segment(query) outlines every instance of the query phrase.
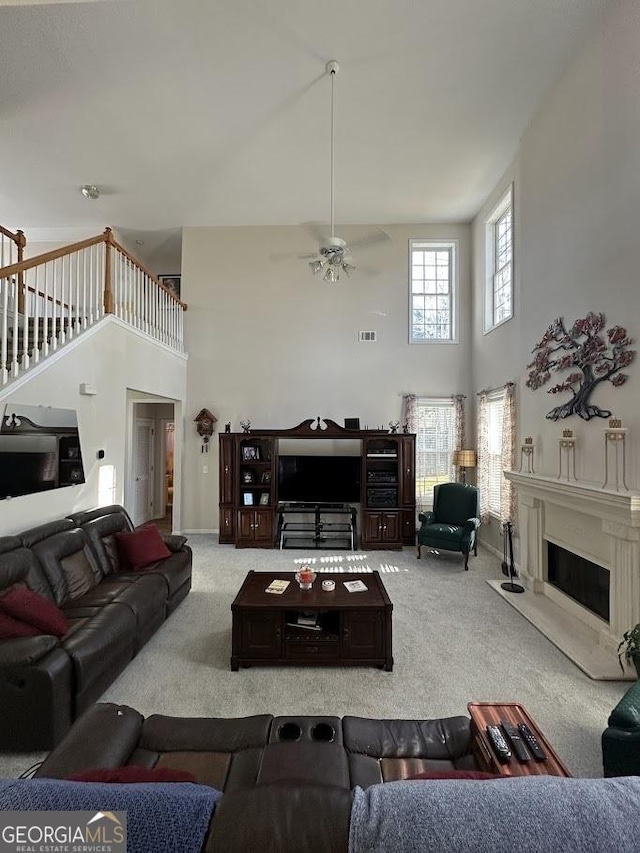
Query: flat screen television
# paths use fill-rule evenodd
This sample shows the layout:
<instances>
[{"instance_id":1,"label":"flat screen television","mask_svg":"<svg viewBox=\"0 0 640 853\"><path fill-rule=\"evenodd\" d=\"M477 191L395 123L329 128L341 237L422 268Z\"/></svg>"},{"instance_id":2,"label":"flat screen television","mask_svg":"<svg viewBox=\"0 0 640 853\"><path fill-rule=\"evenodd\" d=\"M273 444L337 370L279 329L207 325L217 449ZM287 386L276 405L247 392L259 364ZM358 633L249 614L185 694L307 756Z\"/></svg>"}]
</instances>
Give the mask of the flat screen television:
<instances>
[{"instance_id":1,"label":"flat screen television","mask_svg":"<svg viewBox=\"0 0 640 853\"><path fill-rule=\"evenodd\" d=\"M282 501L296 502L339 503L351 503L360 501L360 474L361 460L359 456L325 456L281 455L278 461L278 499Z\"/></svg>"},{"instance_id":2,"label":"flat screen television","mask_svg":"<svg viewBox=\"0 0 640 853\"><path fill-rule=\"evenodd\" d=\"M76 413L72 410L11 404L7 404L0 420L0 500L17 497L85 482Z\"/></svg>"}]
</instances>

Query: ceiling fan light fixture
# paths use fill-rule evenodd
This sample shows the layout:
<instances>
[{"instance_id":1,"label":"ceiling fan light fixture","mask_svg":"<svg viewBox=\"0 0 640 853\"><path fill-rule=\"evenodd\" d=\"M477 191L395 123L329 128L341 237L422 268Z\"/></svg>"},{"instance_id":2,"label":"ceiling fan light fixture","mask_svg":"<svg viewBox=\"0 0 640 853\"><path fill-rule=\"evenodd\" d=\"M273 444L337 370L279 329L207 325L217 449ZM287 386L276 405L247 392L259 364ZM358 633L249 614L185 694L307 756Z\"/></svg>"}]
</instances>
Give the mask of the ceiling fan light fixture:
<instances>
[{"instance_id":1,"label":"ceiling fan light fixture","mask_svg":"<svg viewBox=\"0 0 640 853\"><path fill-rule=\"evenodd\" d=\"M100 194L99 188L95 185L83 185L81 188L81 193L86 199L95 200L99 198Z\"/></svg>"},{"instance_id":2,"label":"ceiling fan light fixture","mask_svg":"<svg viewBox=\"0 0 640 853\"><path fill-rule=\"evenodd\" d=\"M324 260L314 260L309 263L310 270L314 275L321 271L324 265Z\"/></svg>"}]
</instances>

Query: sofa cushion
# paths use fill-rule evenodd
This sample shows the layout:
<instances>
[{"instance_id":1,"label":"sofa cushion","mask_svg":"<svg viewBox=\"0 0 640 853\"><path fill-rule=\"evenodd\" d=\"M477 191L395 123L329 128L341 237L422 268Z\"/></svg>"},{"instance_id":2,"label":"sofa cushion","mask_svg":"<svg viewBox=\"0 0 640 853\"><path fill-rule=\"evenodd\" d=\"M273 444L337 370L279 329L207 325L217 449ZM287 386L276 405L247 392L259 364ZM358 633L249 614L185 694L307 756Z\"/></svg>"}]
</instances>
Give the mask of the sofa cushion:
<instances>
[{"instance_id":1,"label":"sofa cushion","mask_svg":"<svg viewBox=\"0 0 640 853\"><path fill-rule=\"evenodd\" d=\"M87 782L118 783L183 782L196 783L196 777L188 772L172 768L146 768L133 765L128 765L123 767L113 768L99 768L84 770L66 777L68 781Z\"/></svg>"},{"instance_id":2,"label":"sofa cushion","mask_svg":"<svg viewBox=\"0 0 640 853\"><path fill-rule=\"evenodd\" d=\"M51 587L41 565L31 550L20 545L18 540L18 547L0 555L0 588L9 587L20 581L25 582L28 588L41 595L53 600L53 595Z\"/></svg>"},{"instance_id":3,"label":"sofa cushion","mask_svg":"<svg viewBox=\"0 0 640 853\"><path fill-rule=\"evenodd\" d=\"M70 514L68 517L75 525L81 527L88 522L94 519L114 515L122 516L125 520L129 529L133 529L133 525L127 512L122 506L115 504L81 511L77 513Z\"/></svg>"},{"instance_id":4,"label":"sofa cushion","mask_svg":"<svg viewBox=\"0 0 640 853\"><path fill-rule=\"evenodd\" d=\"M66 583L67 589L67 595L69 599L74 600L80 598L96 585L96 578L94 574L83 550L82 550L61 559L60 563Z\"/></svg>"},{"instance_id":5,"label":"sofa cushion","mask_svg":"<svg viewBox=\"0 0 640 853\"><path fill-rule=\"evenodd\" d=\"M169 598L182 586L190 581L192 570L192 563L191 550L187 547L183 547L180 551L172 554L167 558L145 568L145 572L161 575L165 579L169 592Z\"/></svg>"},{"instance_id":6,"label":"sofa cushion","mask_svg":"<svg viewBox=\"0 0 640 853\"><path fill-rule=\"evenodd\" d=\"M130 608L121 604L109 604L104 607L77 630L72 633L62 641L62 647L71 657L76 678L76 693L84 692L89 685L100 678L105 670L109 669L112 659L119 658L124 652L129 658L133 657L136 629L136 618Z\"/></svg>"},{"instance_id":7,"label":"sofa cushion","mask_svg":"<svg viewBox=\"0 0 640 853\"><path fill-rule=\"evenodd\" d=\"M0 611L22 621L32 625L39 630L38 633L62 637L67 631L69 626L64 614L53 602L26 588L16 586L0 597Z\"/></svg>"},{"instance_id":8,"label":"sofa cushion","mask_svg":"<svg viewBox=\"0 0 640 853\"><path fill-rule=\"evenodd\" d=\"M53 592L55 602L60 606L71 599L69 584L70 579L76 597L80 596L90 577L94 586L103 578L93 553L82 530L77 528L62 531L33 543L32 549L43 568Z\"/></svg>"},{"instance_id":9,"label":"sofa cushion","mask_svg":"<svg viewBox=\"0 0 640 853\"><path fill-rule=\"evenodd\" d=\"M122 532L114 535L121 554L128 565L135 570L141 569L168 557L172 554L163 541L157 526L150 525L130 532Z\"/></svg>"},{"instance_id":10,"label":"sofa cushion","mask_svg":"<svg viewBox=\"0 0 640 853\"><path fill-rule=\"evenodd\" d=\"M19 666L30 666L44 657L50 651L58 646L59 642L57 638L49 635L39 635L5 640L0 646L0 667Z\"/></svg>"},{"instance_id":11,"label":"sofa cushion","mask_svg":"<svg viewBox=\"0 0 640 853\"><path fill-rule=\"evenodd\" d=\"M105 575L122 571L128 569L128 564L123 561L115 539L117 533L132 531L127 514L123 511L114 511L88 519L82 524L82 528L96 555L100 568Z\"/></svg>"}]
</instances>

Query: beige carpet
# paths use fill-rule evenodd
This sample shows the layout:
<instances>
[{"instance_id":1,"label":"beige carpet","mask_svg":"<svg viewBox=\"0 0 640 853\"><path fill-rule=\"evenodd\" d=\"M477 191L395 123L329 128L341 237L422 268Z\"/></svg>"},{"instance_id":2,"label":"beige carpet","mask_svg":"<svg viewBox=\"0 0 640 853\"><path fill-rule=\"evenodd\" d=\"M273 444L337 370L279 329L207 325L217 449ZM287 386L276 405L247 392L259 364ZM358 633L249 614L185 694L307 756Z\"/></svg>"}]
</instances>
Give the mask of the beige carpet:
<instances>
[{"instance_id":1,"label":"beige carpet","mask_svg":"<svg viewBox=\"0 0 640 853\"><path fill-rule=\"evenodd\" d=\"M304 551L239 550L217 544L213 536L191 536L190 543L194 549L194 579L192 592L103 696L103 700L128 704L147 714L156 712L188 716L240 716L259 713L286 714L353 714L372 717L431 718L465 713L468 700L510 700L524 703L575 776L601 776L600 736L610 711L628 686L623 682L593 682L488 586L486 579L501 577L498 559L481 549L477 558L470 558L470 571L463 572L461 555L443 552L438 558L425 553L419 562L412 547L400 552L371 552L358 562L346 561L351 552L335 552L343 561L319 562L327 553L315 552L316 568L379 569L394 606L393 620L394 672L388 673L372 668L309 668L259 667L229 671L231 614L230 605L247 571L294 570ZM14 776L42 756L0 754L0 776Z\"/></svg>"}]
</instances>

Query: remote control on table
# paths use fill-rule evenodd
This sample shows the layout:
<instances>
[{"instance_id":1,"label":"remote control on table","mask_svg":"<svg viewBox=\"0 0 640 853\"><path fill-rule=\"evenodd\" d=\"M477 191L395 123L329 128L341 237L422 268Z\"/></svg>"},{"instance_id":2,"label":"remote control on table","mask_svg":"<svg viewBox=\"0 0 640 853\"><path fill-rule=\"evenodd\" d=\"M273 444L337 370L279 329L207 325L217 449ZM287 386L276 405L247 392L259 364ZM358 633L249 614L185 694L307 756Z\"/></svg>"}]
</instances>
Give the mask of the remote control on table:
<instances>
[{"instance_id":1,"label":"remote control on table","mask_svg":"<svg viewBox=\"0 0 640 853\"><path fill-rule=\"evenodd\" d=\"M503 763L508 761L512 754L508 745L498 726L494 725L488 725L486 728L487 735L498 758Z\"/></svg>"},{"instance_id":2,"label":"remote control on table","mask_svg":"<svg viewBox=\"0 0 640 853\"><path fill-rule=\"evenodd\" d=\"M523 762L527 762L531 760L531 757L523 741L517 726L501 719L501 725L519 761Z\"/></svg>"},{"instance_id":3,"label":"remote control on table","mask_svg":"<svg viewBox=\"0 0 640 853\"><path fill-rule=\"evenodd\" d=\"M518 724L518 729L523 739L532 753L536 761L543 761L548 757L527 724L523 723Z\"/></svg>"}]
</instances>

